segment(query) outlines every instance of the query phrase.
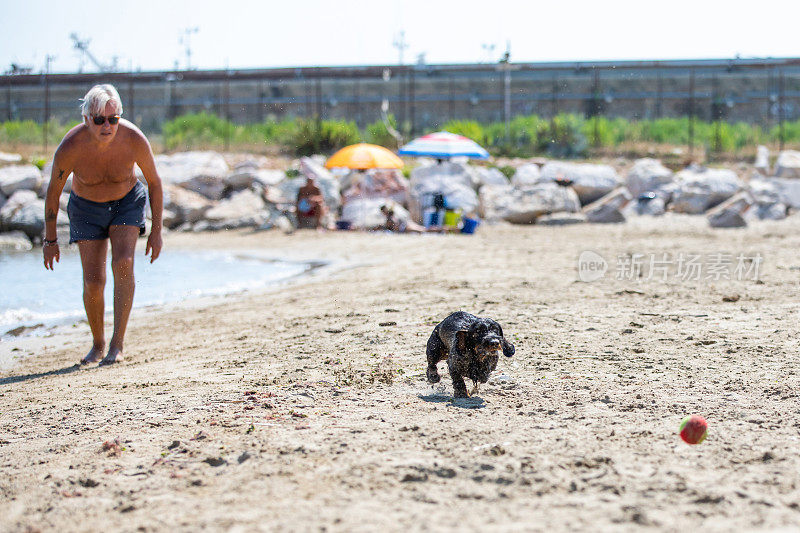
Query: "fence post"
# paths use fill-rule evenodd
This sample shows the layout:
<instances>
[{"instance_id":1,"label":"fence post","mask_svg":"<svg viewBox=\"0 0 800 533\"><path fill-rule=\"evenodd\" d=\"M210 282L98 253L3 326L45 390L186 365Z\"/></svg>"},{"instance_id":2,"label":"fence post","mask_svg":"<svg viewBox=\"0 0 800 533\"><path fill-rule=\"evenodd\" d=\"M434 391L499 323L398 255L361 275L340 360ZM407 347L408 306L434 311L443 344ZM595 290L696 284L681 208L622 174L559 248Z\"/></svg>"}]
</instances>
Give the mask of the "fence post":
<instances>
[{"instance_id":1,"label":"fence post","mask_svg":"<svg viewBox=\"0 0 800 533\"><path fill-rule=\"evenodd\" d=\"M46 55L46 63L44 75L44 84L45 88L44 103L43 138L42 137L43 152L47 153L48 143L48 125L50 113L50 101L49 78L50 65L54 57L50 55Z\"/></svg>"},{"instance_id":2,"label":"fence post","mask_svg":"<svg viewBox=\"0 0 800 533\"><path fill-rule=\"evenodd\" d=\"M449 110L450 120L455 120L455 86L454 77L452 74L449 79Z\"/></svg>"},{"instance_id":3,"label":"fence post","mask_svg":"<svg viewBox=\"0 0 800 533\"><path fill-rule=\"evenodd\" d=\"M128 82L129 80L128 94L128 107L130 111L129 116L131 121L135 121L134 93L134 75L131 67L129 71Z\"/></svg>"},{"instance_id":4,"label":"fence post","mask_svg":"<svg viewBox=\"0 0 800 533\"><path fill-rule=\"evenodd\" d=\"M409 105L410 119L410 137L414 136L416 130L415 117L415 109L416 105L415 98L415 74L414 67L411 67L410 71L409 80L409 97L410 101Z\"/></svg>"},{"instance_id":5,"label":"fence post","mask_svg":"<svg viewBox=\"0 0 800 533\"><path fill-rule=\"evenodd\" d=\"M662 112L663 90L663 82L661 68L657 72L657 96L655 114L655 119L661 118Z\"/></svg>"},{"instance_id":6,"label":"fence post","mask_svg":"<svg viewBox=\"0 0 800 533\"><path fill-rule=\"evenodd\" d=\"M779 137L780 137L779 141L780 151L784 151L785 139L785 100L784 102L785 94L785 76L783 70L781 70L779 80Z\"/></svg>"},{"instance_id":7,"label":"fence post","mask_svg":"<svg viewBox=\"0 0 800 533\"><path fill-rule=\"evenodd\" d=\"M230 130L231 126L230 105L230 71L226 69L226 73L224 89L224 97L225 121L226 119L225 127L224 150L229 152L230 144Z\"/></svg>"},{"instance_id":8,"label":"fence post","mask_svg":"<svg viewBox=\"0 0 800 533\"><path fill-rule=\"evenodd\" d=\"M10 122L12 119L11 93L11 87L10 76L7 76L7 85L6 89L7 101L7 120Z\"/></svg>"},{"instance_id":9,"label":"fence post","mask_svg":"<svg viewBox=\"0 0 800 533\"><path fill-rule=\"evenodd\" d=\"M695 87L695 71L693 68L690 73L690 87L689 110L688 138L689 146L689 158L693 160L694 142L694 137L695 133L694 129Z\"/></svg>"}]
</instances>

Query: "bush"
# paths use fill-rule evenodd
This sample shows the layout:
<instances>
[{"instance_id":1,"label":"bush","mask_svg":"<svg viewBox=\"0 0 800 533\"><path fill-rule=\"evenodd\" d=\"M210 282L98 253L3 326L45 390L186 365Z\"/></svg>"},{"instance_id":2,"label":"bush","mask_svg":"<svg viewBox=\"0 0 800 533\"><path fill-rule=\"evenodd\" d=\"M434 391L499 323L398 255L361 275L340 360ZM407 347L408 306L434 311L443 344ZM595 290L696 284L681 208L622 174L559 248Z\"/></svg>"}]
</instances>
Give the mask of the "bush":
<instances>
[{"instance_id":1,"label":"bush","mask_svg":"<svg viewBox=\"0 0 800 533\"><path fill-rule=\"evenodd\" d=\"M451 133L464 136L471 139L479 144L484 145L486 144L486 139L483 126L479 123L475 121L455 120L447 122L442 129Z\"/></svg>"},{"instance_id":2,"label":"bush","mask_svg":"<svg viewBox=\"0 0 800 533\"><path fill-rule=\"evenodd\" d=\"M44 132L43 125L30 120L24 121L9 121L0 123L0 145L16 146L25 145L37 145L42 143ZM57 145L72 126L68 125L64 125L55 120L50 120L47 125L47 143L51 145Z\"/></svg>"},{"instance_id":3,"label":"bush","mask_svg":"<svg viewBox=\"0 0 800 533\"><path fill-rule=\"evenodd\" d=\"M292 147L296 155L309 155L317 153L328 153L348 145L360 142L361 135L355 122L337 121L321 121L301 119L295 132Z\"/></svg>"},{"instance_id":4,"label":"bush","mask_svg":"<svg viewBox=\"0 0 800 533\"><path fill-rule=\"evenodd\" d=\"M399 148L397 140L389 131L383 120L379 120L374 122L366 127L366 141L370 143L380 145L393 150ZM388 116L389 125L397 131L397 123L395 118L392 114Z\"/></svg>"}]
</instances>

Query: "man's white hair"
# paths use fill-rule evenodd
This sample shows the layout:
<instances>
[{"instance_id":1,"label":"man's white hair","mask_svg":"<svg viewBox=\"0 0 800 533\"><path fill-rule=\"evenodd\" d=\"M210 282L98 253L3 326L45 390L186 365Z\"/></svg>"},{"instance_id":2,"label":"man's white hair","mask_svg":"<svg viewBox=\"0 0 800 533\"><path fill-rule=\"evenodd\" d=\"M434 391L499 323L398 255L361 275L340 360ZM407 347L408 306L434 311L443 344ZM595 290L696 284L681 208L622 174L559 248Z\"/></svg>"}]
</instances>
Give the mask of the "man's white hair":
<instances>
[{"instance_id":1,"label":"man's white hair","mask_svg":"<svg viewBox=\"0 0 800 533\"><path fill-rule=\"evenodd\" d=\"M103 84L101 85L96 85L90 89L82 99L81 110L82 115L88 117L95 115L103 115L107 103L112 102L116 109L116 114L121 115L123 112L123 106L119 95L115 87L110 84Z\"/></svg>"}]
</instances>

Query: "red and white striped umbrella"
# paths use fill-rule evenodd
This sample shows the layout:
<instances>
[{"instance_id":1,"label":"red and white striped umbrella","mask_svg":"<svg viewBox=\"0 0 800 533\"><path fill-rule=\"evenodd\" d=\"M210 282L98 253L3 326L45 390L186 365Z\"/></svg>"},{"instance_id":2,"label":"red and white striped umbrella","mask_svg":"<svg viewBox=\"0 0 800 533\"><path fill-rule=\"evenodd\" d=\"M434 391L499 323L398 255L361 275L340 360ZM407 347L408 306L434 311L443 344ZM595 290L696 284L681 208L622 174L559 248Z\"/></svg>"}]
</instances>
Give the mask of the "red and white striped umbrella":
<instances>
[{"instance_id":1,"label":"red and white striped umbrella","mask_svg":"<svg viewBox=\"0 0 800 533\"><path fill-rule=\"evenodd\" d=\"M489 156L488 152L474 141L466 137L445 131L441 131L420 137L403 146L398 152L399 155L422 156L426 156L438 158L447 158L459 156L464 156L477 159L487 159Z\"/></svg>"}]
</instances>

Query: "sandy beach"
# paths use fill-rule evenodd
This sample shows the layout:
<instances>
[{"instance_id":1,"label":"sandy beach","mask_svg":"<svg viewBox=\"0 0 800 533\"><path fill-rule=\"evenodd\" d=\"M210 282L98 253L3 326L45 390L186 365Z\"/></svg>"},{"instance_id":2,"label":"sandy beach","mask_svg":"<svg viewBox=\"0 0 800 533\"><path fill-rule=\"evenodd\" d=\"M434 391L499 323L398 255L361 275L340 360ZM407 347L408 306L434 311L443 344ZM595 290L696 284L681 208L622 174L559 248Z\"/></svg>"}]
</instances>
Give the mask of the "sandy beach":
<instances>
[{"instance_id":1,"label":"sandy beach","mask_svg":"<svg viewBox=\"0 0 800 533\"><path fill-rule=\"evenodd\" d=\"M193 305L135 310L128 331L124 363L107 368L73 366L89 348L86 323L45 338L12 341L20 360L0 377L0 531L622 531L646 528L669 531L794 530L800 526L800 426L797 329L800 318L800 217L752 223L747 229L711 230L703 217L670 216L610 226L481 226L475 236L300 231L290 236L276 231L165 235L164 255L181 248L262 249L284 258L337 261L337 270L272 289L212 299ZM455 401L445 363L439 363L443 381L433 388L425 382L425 344L435 324L457 309L497 319L516 348L515 357L501 360L492 378L472 399ZM623 267L630 254L719 254L763 256L758 275L683 279L671 270L629 279ZM677 437L682 417L696 413L709 420L709 439L694 447ZM592 283L578 281L578 256L589 249L609 262L606 275ZM144 241L140 241L136 260L143 260Z\"/></svg>"}]
</instances>

